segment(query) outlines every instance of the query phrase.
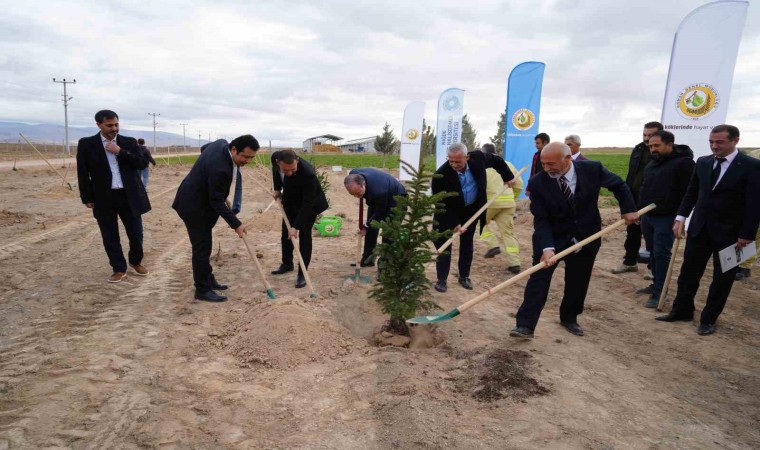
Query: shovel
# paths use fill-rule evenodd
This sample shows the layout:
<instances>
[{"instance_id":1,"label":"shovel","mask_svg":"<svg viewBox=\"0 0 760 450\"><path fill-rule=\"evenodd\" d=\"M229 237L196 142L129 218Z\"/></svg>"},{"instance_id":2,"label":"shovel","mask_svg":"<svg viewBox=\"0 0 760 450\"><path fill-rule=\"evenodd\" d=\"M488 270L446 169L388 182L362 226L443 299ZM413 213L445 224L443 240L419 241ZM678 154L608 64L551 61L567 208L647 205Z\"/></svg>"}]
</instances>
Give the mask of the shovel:
<instances>
[{"instance_id":1,"label":"shovel","mask_svg":"<svg viewBox=\"0 0 760 450\"><path fill-rule=\"evenodd\" d=\"M357 283L367 284L371 283L371 278L367 276L361 276L362 246L363 236L361 235L361 231L364 227L363 208L363 199L360 199L359 220L359 228L360 232L357 238L357 258L355 264L355 270L354 275L349 275L342 277L345 279L349 279Z\"/></svg>"},{"instance_id":2,"label":"shovel","mask_svg":"<svg viewBox=\"0 0 760 450\"><path fill-rule=\"evenodd\" d=\"M55 172L58 176L62 178L62 182L67 184L69 190L73 190L71 183L67 182L65 176L61 175L61 174L48 160L23 134L19 133L19 134L42 158Z\"/></svg>"},{"instance_id":3,"label":"shovel","mask_svg":"<svg viewBox=\"0 0 760 450\"><path fill-rule=\"evenodd\" d=\"M457 316L468 309L507 287L519 281L528 277L532 274L547 267L545 262L540 262L532 267L488 290L447 313L440 315L420 316L409 319L405 322L415 324L429 324L447 321ZM554 255L550 260L556 262L569 254L574 252L589 243L616 229L625 224L625 219L620 219L614 223L559 253ZM656 204L651 204L638 211L638 215L642 215L655 208Z\"/></svg>"},{"instance_id":4,"label":"shovel","mask_svg":"<svg viewBox=\"0 0 760 450\"><path fill-rule=\"evenodd\" d=\"M475 213L465 224L460 227L460 230L454 233L449 240L448 240L436 251L439 255L445 251L452 243L455 238L463 233L462 229L467 229L492 203L508 189L512 188L506 185L498 194L494 196ZM528 166L526 166L521 169L515 174L515 178L521 176L523 172L527 171Z\"/></svg>"},{"instance_id":5,"label":"shovel","mask_svg":"<svg viewBox=\"0 0 760 450\"><path fill-rule=\"evenodd\" d=\"M672 247L671 256L663 286L662 293L661 291L659 302L657 307L657 311L663 311L664 306L667 300L667 296L669 291L669 286L679 246L681 238L679 237L675 239ZM680 231L679 235L682 236L684 232L684 224L682 221L680 224Z\"/></svg>"},{"instance_id":6,"label":"shovel","mask_svg":"<svg viewBox=\"0 0 760 450\"><path fill-rule=\"evenodd\" d=\"M317 296L308 273L299 248L298 242L296 238L291 238L294 247L294 251L297 257L300 267L302 271L308 287L310 291L310 298L316 298ZM282 216L288 230L290 230L291 226L289 220L286 215L282 202L278 200L278 204L282 214Z\"/></svg>"},{"instance_id":7,"label":"shovel","mask_svg":"<svg viewBox=\"0 0 760 450\"><path fill-rule=\"evenodd\" d=\"M243 239L249 255L253 261L261 277L266 289L267 296L271 301L277 298L270 284L267 279L264 271L254 252L253 252L246 236L244 234Z\"/></svg>"}]
</instances>

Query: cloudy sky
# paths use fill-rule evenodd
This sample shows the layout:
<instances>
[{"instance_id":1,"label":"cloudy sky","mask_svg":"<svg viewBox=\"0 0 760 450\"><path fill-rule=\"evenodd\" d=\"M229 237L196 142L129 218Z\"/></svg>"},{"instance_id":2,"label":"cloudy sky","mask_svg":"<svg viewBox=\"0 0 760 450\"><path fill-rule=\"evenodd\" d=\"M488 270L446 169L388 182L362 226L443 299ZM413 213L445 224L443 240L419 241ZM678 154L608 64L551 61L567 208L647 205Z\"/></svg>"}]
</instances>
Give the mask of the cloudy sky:
<instances>
[{"instance_id":1,"label":"cloudy sky","mask_svg":"<svg viewBox=\"0 0 760 450\"><path fill-rule=\"evenodd\" d=\"M420 1L200 1L196 0L151 2L122 0L117 2L42 0L24 2L1 0L3 13L0 19L0 89L0 120L58 124L63 121L62 87L51 78L76 78L77 84L70 87L69 124L94 127L92 116L97 109L108 108L119 112L123 128L151 129L150 112L159 112L159 130L182 133L181 123L188 123L188 135L233 137L247 132L276 145L299 145L304 138L329 133L351 139L378 134L386 121L399 130L404 106L412 100L425 100L427 121L434 122L437 95L447 87L465 88L465 105L482 143L495 133L498 118L506 103L506 77L515 65L531 59L546 62L540 127L556 140L571 132L582 136L584 146L631 146L639 141L642 123L660 118L673 35L683 17L706 0L645 0L622 2L606 0ZM743 145L760 146L760 6L750 4L737 64L727 120L741 128Z\"/></svg>"}]
</instances>

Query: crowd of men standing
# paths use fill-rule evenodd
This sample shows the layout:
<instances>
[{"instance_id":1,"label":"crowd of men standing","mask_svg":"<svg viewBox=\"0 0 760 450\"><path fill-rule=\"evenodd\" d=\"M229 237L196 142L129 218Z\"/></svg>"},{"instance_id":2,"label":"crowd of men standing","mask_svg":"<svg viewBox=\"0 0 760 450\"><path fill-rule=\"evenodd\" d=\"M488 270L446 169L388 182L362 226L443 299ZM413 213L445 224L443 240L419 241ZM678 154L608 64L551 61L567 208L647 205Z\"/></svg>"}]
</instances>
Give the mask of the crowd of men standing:
<instances>
[{"instance_id":1,"label":"crowd of men standing","mask_svg":"<svg viewBox=\"0 0 760 450\"><path fill-rule=\"evenodd\" d=\"M670 312L656 319L668 322L693 320L695 295L709 259L713 258L713 278L698 329L700 335L712 334L735 279L749 276L749 268L721 269L717 252L729 246L743 248L757 238L760 215L760 161L738 152L739 130L731 125L716 126L709 135L710 155L694 160L691 148L675 143L675 136L655 121L644 125L643 141L632 150L626 181L580 153L581 138L570 134L561 142L552 142L546 133L538 134L527 187L533 219L532 262L547 267L530 275L511 336L531 339L547 297L557 262L554 256L602 229L597 197L603 187L613 192L628 228L623 263L612 271L617 274L638 271L639 248L642 235L650 252L652 284L639 290L650 295L644 306L654 308L659 304L674 240L682 237L686 217L690 217L683 264L678 279L678 290ZM118 114L104 109L94 116L100 133L79 141L77 160L80 195L85 206L93 209L113 273L108 282L119 282L126 276L127 266L119 241L118 218L123 222L129 241L128 262L138 276L149 274L143 263L141 215L151 210L146 190L149 155L135 139L119 135ZM451 230L458 238L458 283L466 290L474 289L470 274L474 251L475 224L466 228L464 223L492 199L491 207L476 222L488 247L486 259L501 253L499 241L485 226L493 220L503 241L509 273L520 273L519 244L514 236L515 201L523 187L513 165L499 156L491 144L472 152L459 142L447 148L447 161L438 168L431 187L433 193L454 191L457 195L446 198L442 210L433 216L437 231ZM213 228L220 216L242 238L248 232L237 217L242 207L242 167L252 160L260 148L257 139L245 134L229 142L220 140L207 144L177 191L173 206L185 224L192 248L192 266L196 300L215 302L227 300L217 292L228 287L217 281L210 263ZM271 274L281 275L295 270L293 241L297 238L304 269L309 267L312 253L311 231L318 215L327 209L328 203L314 168L290 149L271 154L273 199L281 202L284 213L281 234L282 262ZM374 266L374 249L379 235L369 224L387 217L399 196L407 195L402 184L391 175L373 168L353 169L343 182L347 191L360 200L360 218L365 200L369 211L359 230L366 238L360 265ZM581 337L585 333L579 323L600 243L598 239L565 256L565 286L560 308L560 322L570 332ZM437 257L435 290L446 293L451 262L450 250ZM653 202L657 208L640 217L637 210ZM300 268L294 285L299 289L307 285ZM233 203L227 200L234 185ZM434 243L440 249L444 238Z\"/></svg>"}]
</instances>

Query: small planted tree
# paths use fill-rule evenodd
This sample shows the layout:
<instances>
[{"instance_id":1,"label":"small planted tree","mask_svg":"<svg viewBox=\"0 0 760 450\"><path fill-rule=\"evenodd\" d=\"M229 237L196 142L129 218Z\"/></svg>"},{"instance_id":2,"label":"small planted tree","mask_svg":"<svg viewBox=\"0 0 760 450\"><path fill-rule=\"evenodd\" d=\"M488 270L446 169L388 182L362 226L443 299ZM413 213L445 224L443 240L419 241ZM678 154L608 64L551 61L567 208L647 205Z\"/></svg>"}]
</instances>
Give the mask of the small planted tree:
<instances>
[{"instance_id":1,"label":"small planted tree","mask_svg":"<svg viewBox=\"0 0 760 450\"><path fill-rule=\"evenodd\" d=\"M403 169L413 177L407 188L407 197L399 196L395 197L397 203L387 218L380 222L373 222L372 226L382 230L383 242L376 247L375 252L381 269L379 282L371 290L369 296L380 304L384 313L390 315L390 320L384 328L388 331L408 335L406 320L413 317L419 312L441 307L425 297L431 285L425 274L425 264L435 259L436 255L428 243L451 235L451 231L439 232L434 230L432 216L443 207L442 200L457 193L442 192L431 196L427 194L431 179L436 175L426 171L423 165L418 172L412 165L402 161Z\"/></svg>"}]
</instances>

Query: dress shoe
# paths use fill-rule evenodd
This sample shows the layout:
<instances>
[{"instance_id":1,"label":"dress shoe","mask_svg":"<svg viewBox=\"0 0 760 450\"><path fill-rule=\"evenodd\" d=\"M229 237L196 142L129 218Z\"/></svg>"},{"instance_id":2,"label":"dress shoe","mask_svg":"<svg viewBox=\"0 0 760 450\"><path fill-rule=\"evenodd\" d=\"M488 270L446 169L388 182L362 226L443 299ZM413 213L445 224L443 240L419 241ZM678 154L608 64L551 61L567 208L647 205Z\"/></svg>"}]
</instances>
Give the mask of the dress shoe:
<instances>
[{"instance_id":1,"label":"dress shoe","mask_svg":"<svg viewBox=\"0 0 760 450\"><path fill-rule=\"evenodd\" d=\"M435 285L434 287L436 291L443 293L447 292L447 281L443 280L438 280Z\"/></svg>"},{"instance_id":2,"label":"dress shoe","mask_svg":"<svg viewBox=\"0 0 760 450\"><path fill-rule=\"evenodd\" d=\"M217 281L213 275L211 276L210 282L211 288L214 290L227 290L229 286L221 284Z\"/></svg>"},{"instance_id":3,"label":"dress shoe","mask_svg":"<svg viewBox=\"0 0 760 450\"><path fill-rule=\"evenodd\" d=\"M473 289L473 285L470 278L468 277L459 277L458 281L461 286L466 289L471 290Z\"/></svg>"},{"instance_id":4,"label":"dress shoe","mask_svg":"<svg viewBox=\"0 0 760 450\"><path fill-rule=\"evenodd\" d=\"M209 302L223 302L227 300L227 297L218 294L212 290L207 291L203 292L196 291L194 298L197 300Z\"/></svg>"},{"instance_id":5,"label":"dress shoe","mask_svg":"<svg viewBox=\"0 0 760 450\"><path fill-rule=\"evenodd\" d=\"M647 308L656 308L659 304L659 297L654 295L653 295L645 302L644 306Z\"/></svg>"},{"instance_id":6,"label":"dress shoe","mask_svg":"<svg viewBox=\"0 0 760 450\"><path fill-rule=\"evenodd\" d=\"M629 265L625 264L621 264L610 271L614 274L618 274L630 272L637 272L638 268L637 264Z\"/></svg>"},{"instance_id":7,"label":"dress shoe","mask_svg":"<svg viewBox=\"0 0 760 450\"><path fill-rule=\"evenodd\" d=\"M487 258L492 258L497 255L501 253L501 249L499 247L495 247L490 249L485 253L484 257Z\"/></svg>"},{"instance_id":8,"label":"dress shoe","mask_svg":"<svg viewBox=\"0 0 760 450\"><path fill-rule=\"evenodd\" d=\"M117 283L123 280L128 275L124 272L115 272L106 280L110 283Z\"/></svg>"},{"instance_id":9,"label":"dress shoe","mask_svg":"<svg viewBox=\"0 0 760 450\"><path fill-rule=\"evenodd\" d=\"M642 294L651 295L653 292L654 288L653 284L651 284L646 287L637 289L635 292L638 294Z\"/></svg>"},{"instance_id":10,"label":"dress shoe","mask_svg":"<svg viewBox=\"0 0 760 450\"><path fill-rule=\"evenodd\" d=\"M742 280L748 278L750 278L751 273L750 269L743 268L739 268L735 275L735 280Z\"/></svg>"},{"instance_id":11,"label":"dress shoe","mask_svg":"<svg viewBox=\"0 0 760 450\"><path fill-rule=\"evenodd\" d=\"M140 264L131 265L130 263L130 265L138 276L147 276L148 272L148 271L145 267Z\"/></svg>"},{"instance_id":12,"label":"dress shoe","mask_svg":"<svg viewBox=\"0 0 760 450\"><path fill-rule=\"evenodd\" d=\"M271 271L271 274L278 275L293 271L294 270L294 266L292 265L282 264L276 269Z\"/></svg>"},{"instance_id":13,"label":"dress shoe","mask_svg":"<svg viewBox=\"0 0 760 450\"><path fill-rule=\"evenodd\" d=\"M643 276L644 280L650 281L654 280L654 277L652 272L650 271L652 270L647 270L647 273Z\"/></svg>"},{"instance_id":14,"label":"dress shoe","mask_svg":"<svg viewBox=\"0 0 760 450\"><path fill-rule=\"evenodd\" d=\"M373 256L370 256L361 261L360 266L363 267L374 267L375 265L375 260Z\"/></svg>"},{"instance_id":15,"label":"dress shoe","mask_svg":"<svg viewBox=\"0 0 760 450\"><path fill-rule=\"evenodd\" d=\"M521 338L526 339L533 339L534 335L533 331L526 327L518 326L510 331L509 336Z\"/></svg>"},{"instance_id":16,"label":"dress shoe","mask_svg":"<svg viewBox=\"0 0 760 450\"><path fill-rule=\"evenodd\" d=\"M686 321L693 321L693 314L687 315L689 316L683 315L675 315L672 311L666 315L656 317L655 320L667 322Z\"/></svg>"},{"instance_id":17,"label":"dress shoe","mask_svg":"<svg viewBox=\"0 0 760 450\"><path fill-rule=\"evenodd\" d=\"M521 270L521 267L518 265L514 266L511 266L507 268L507 271L513 274L519 274Z\"/></svg>"},{"instance_id":18,"label":"dress shoe","mask_svg":"<svg viewBox=\"0 0 760 450\"><path fill-rule=\"evenodd\" d=\"M562 322L562 326L568 331L573 334L579 336L583 336L584 332L582 328L576 323L575 322L571 323L566 322Z\"/></svg>"},{"instance_id":19,"label":"dress shoe","mask_svg":"<svg viewBox=\"0 0 760 450\"><path fill-rule=\"evenodd\" d=\"M714 324L700 324L698 328L697 333L699 335L704 336L712 334L716 332L716 329Z\"/></svg>"},{"instance_id":20,"label":"dress shoe","mask_svg":"<svg viewBox=\"0 0 760 450\"><path fill-rule=\"evenodd\" d=\"M299 273L297 277L297 279L295 285L296 288L302 288L306 286L307 284L305 278L303 274Z\"/></svg>"}]
</instances>

